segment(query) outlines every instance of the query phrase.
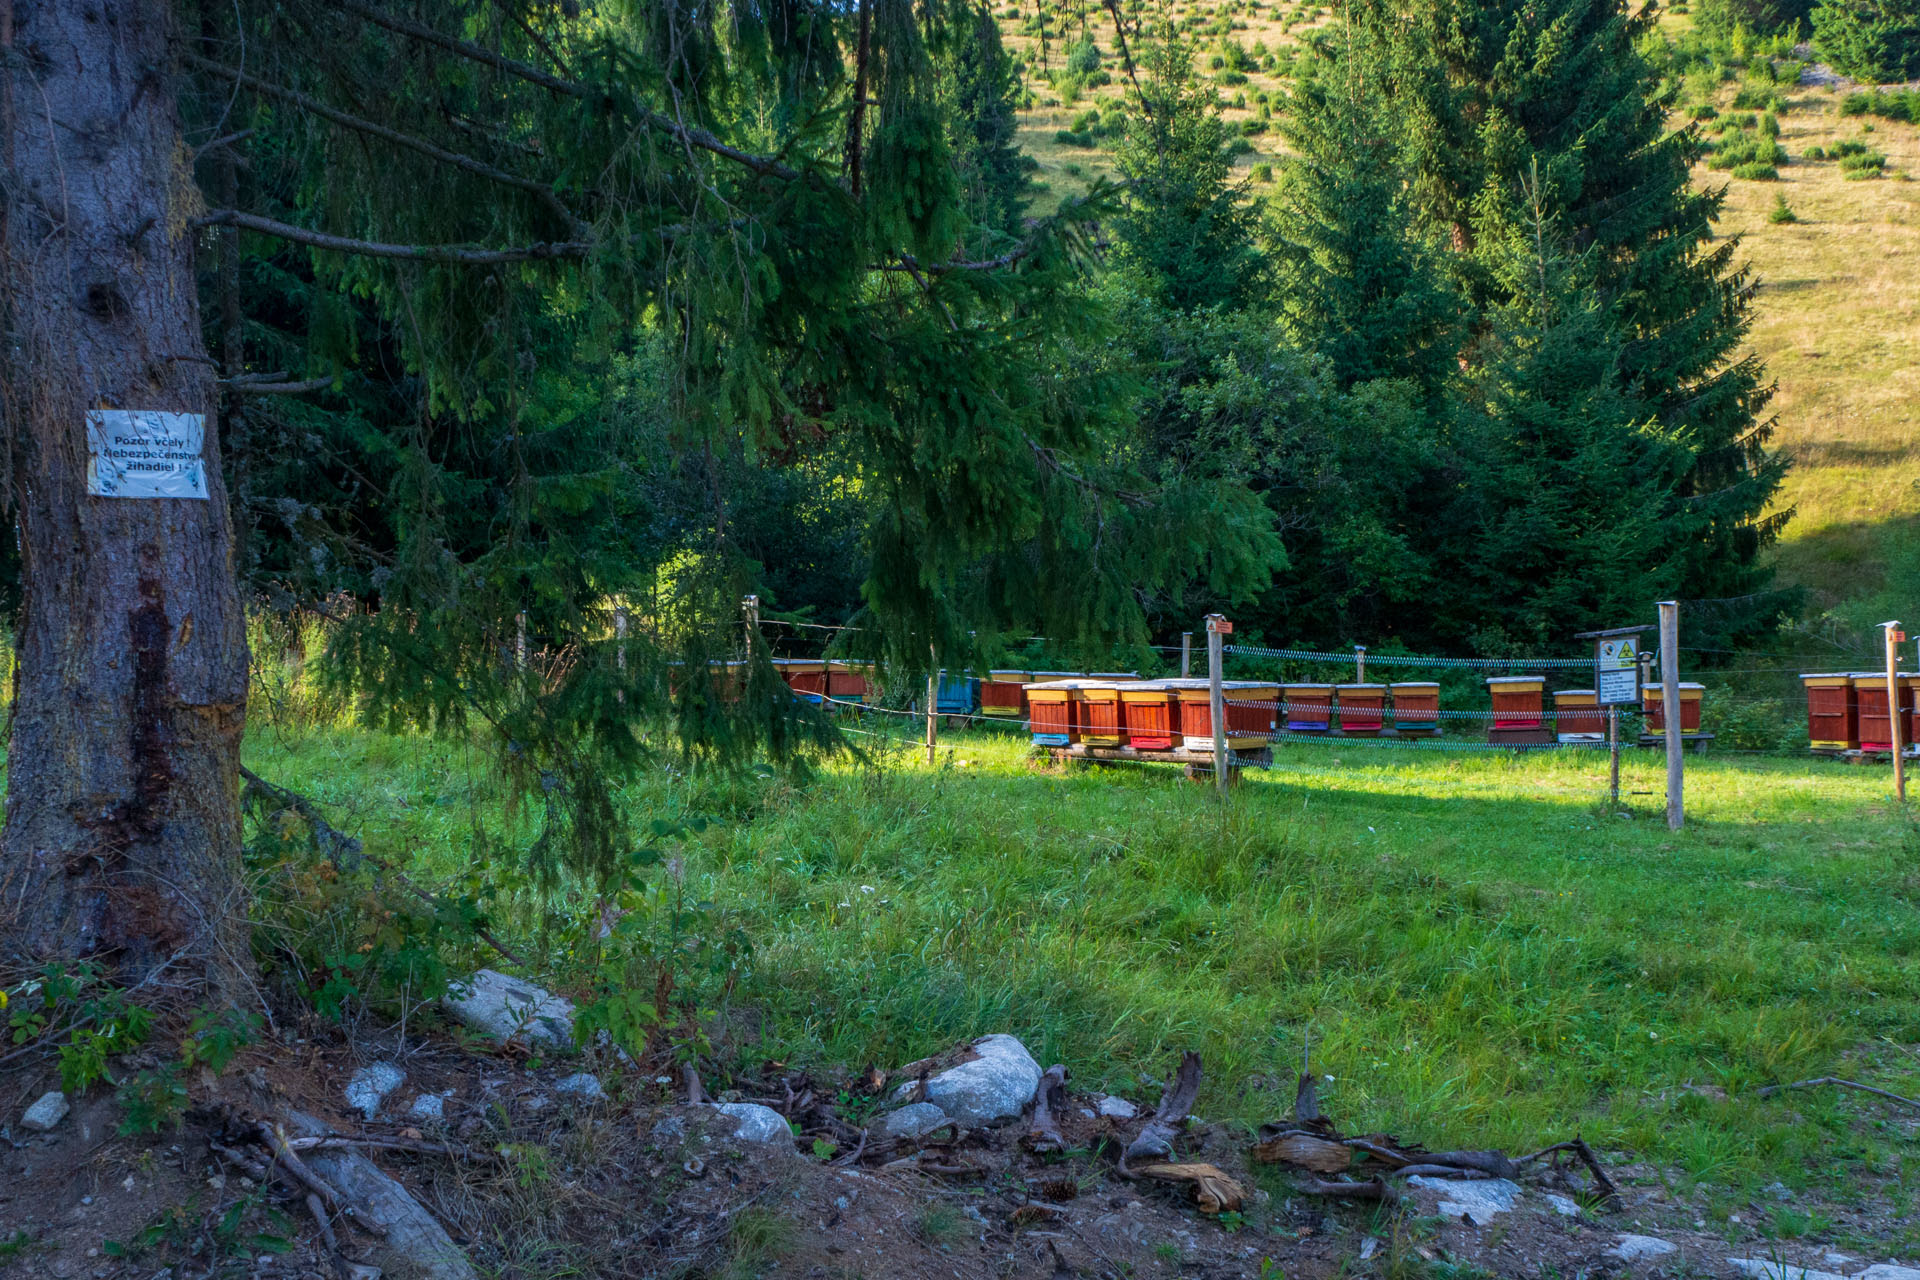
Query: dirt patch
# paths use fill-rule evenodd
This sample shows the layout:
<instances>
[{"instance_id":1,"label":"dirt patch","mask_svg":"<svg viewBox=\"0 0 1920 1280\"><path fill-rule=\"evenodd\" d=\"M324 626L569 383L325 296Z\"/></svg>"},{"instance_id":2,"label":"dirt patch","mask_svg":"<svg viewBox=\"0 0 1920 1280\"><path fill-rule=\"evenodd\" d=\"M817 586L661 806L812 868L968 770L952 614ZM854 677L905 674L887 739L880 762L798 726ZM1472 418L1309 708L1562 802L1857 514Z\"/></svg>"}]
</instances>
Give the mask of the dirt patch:
<instances>
[{"instance_id":1,"label":"dirt patch","mask_svg":"<svg viewBox=\"0 0 1920 1280\"><path fill-rule=\"evenodd\" d=\"M1340 1274L1449 1276L1468 1266L1503 1276L1642 1274L1735 1276L1729 1257L1771 1260L1847 1275L1892 1257L1838 1254L1819 1239L1763 1240L1762 1227L1782 1206L1825 1217L1832 1236L1886 1242L1912 1237L1915 1211L1895 1183L1847 1204L1754 1203L1751 1219L1709 1226L1703 1199L1672 1190L1661 1170L1609 1160L1622 1194L1617 1211L1578 1202L1582 1178L1544 1168L1514 1188L1509 1208L1489 1213L1451 1201L1488 1184L1415 1185L1398 1206L1343 1205L1300 1193L1286 1169L1248 1164L1249 1136L1222 1126L1195 1126L1179 1141L1179 1157L1218 1164L1250 1190L1243 1213L1204 1218L1181 1187L1126 1179L1114 1168L1120 1150L1145 1120L1099 1115L1098 1098L1069 1094L1059 1119L1068 1150L1041 1158L1021 1148L1022 1125L930 1136L926 1150L858 1149L811 1134L772 1144L741 1141L729 1116L677 1102L679 1084L651 1074L602 1071L608 1098L576 1102L555 1086L581 1067L470 1053L446 1040L356 1051L334 1032L321 1031L248 1049L222 1077L193 1081L192 1107L179 1130L154 1137L119 1136L120 1107L105 1090L75 1101L73 1113L44 1136L13 1130L0 1153L0 1276L88 1280L335 1276L304 1206L247 1176L213 1149L235 1117L307 1112L344 1134L425 1138L455 1144L468 1158L372 1152L446 1227L483 1275L777 1278L1182 1277L1318 1280ZM810 1082L772 1067L739 1098L771 1102L832 1096L855 1118L898 1076ZM397 1062L408 1077L371 1123L347 1106L340 1091L354 1069L375 1058ZM0 1080L8 1119L54 1082L43 1066ZM341 1225L341 1246L354 1261L372 1258L376 1242ZM420 1097L440 1098L441 1121L405 1118ZM1626 1237L1650 1237L1672 1249L1631 1257Z\"/></svg>"}]
</instances>

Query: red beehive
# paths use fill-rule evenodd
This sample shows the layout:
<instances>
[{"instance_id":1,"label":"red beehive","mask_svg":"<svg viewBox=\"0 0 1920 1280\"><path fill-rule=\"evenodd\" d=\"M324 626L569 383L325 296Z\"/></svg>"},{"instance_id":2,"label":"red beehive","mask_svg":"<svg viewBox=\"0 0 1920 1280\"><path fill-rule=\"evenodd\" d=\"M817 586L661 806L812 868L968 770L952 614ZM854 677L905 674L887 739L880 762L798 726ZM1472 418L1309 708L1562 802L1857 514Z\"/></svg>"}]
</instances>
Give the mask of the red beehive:
<instances>
[{"instance_id":1,"label":"red beehive","mask_svg":"<svg viewBox=\"0 0 1920 1280\"><path fill-rule=\"evenodd\" d=\"M1552 734L1545 728L1543 703L1544 681L1541 677L1519 676L1497 676L1486 679L1491 698L1493 715L1488 732L1489 744L1519 746L1549 745L1553 742Z\"/></svg>"},{"instance_id":2,"label":"red beehive","mask_svg":"<svg viewBox=\"0 0 1920 1280\"><path fill-rule=\"evenodd\" d=\"M1050 681L1024 685L1032 741L1037 745L1064 746L1080 741L1080 733L1075 714L1072 681Z\"/></svg>"},{"instance_id":3,"label":"red beehive","mask_svg":"<svg viewBox=\"0 0 1920 1280\"><path fill-rule=\"evenodd\" d=\"M818 703L822 700L826 692L826 664L820 661L789 659L779 659L774 662L785 681L798 697Z\"/></svg>"},{"instance_id":4,"label":"red beehive","mask_svg":"<svg viewBox=\"0 0 1920 1280\"><path fill-rule=\"evenodd\" d=\"M1352 736L1377 736L1384 726L1387 687L1382 684L1353 683L1337 685L1337 721L1341 734Z\"/></svg>"},{"instance_id":5,"label":"red beehive","mask_svg":"<svg viewBox=\"0 0 1920 1280\"><path fill-rule=\"evenodd\" d=\"M1681 682L1678 687L1681 706L1680 725L1682 735L1697 732L1701 729L1701 710L1704 687L1699 683ZM1642 707L1644 731L1650 735L1660 736L1665 734L1665 718L1663 704L1663 685L1647 684L1642 687L1643 699Z\"/></svg>"},{"instance_id":6,"label":"red beehive","mask_svg":"<svg viewBox=\"0 0 1920 1280\"><path fill-rule=\"evenodd\" d=\"M1137 749L1162 750L1171 748L1179 731L1178 695L1168 681L1125 682L1117 686L1121 705L1121 725L1126 745Z\"/></svg>"},{"instance_id":7,"label":"red beehive","mask_svg":"<svg viewBox=\"0 0 1920 1280\"><path fill-rule=\"evenodd\" d=\"M1009 717L1021 717L1025 710L1024 686L1032 677L1032 673L1024 670L999 669L990 671L980 682L981 711L984 716Z\"/></svg>"},{"instance_id":8,"label":"red beehive","mask_svg":"<svg viewBox=\"0 0 1920 1280\"><path fill-rule=\"evenodd\" d=\"M1117 684L1110 682L1082 681L1074 692L1074 711L1082 739L1090 746L1118 747L1123 742L1121 695Z\"/></svg>"},{"instance_id":9,"label":"red beehive","mask_svg":"<svg viewBox=\"0 0 1920 1280\"><path fill-rule=\"evenodd\" d=\"M870 692L872 668L864 665L832 660L828 665L827 678L827 693L830 700L845 703L862 703Z\"/></svg>"},{"instance_id":10,"label":"red beehive","mask_svg":"<svg viewBox=\"0 0 1920 1280\"><path fill-rule=\"evenodd\" d=\"M1333 685L1320 683L1290 683L1283 686L1284 694L1285 726L1288 732L1301 733L1324 733L1331 727L1332 707L1335 689Z\"/></svg>"},{"instance_id":11,"label":"red beehive","mask_svg":"<svg viewBox=\"0 0 1920 1280\"><path fill-rule=\"evenodd\" d=\"M1280 687L1274 684L1254 681L1227 681L1221 685L1226 723L1224 727L1227 746L1235 750L1257 750L1269 746L1274 729L1276 709L1280 699ZM1182 742L1185 750L1211 752L1213 748L1213 730L1209 681L1195 679L1165 682L1177 688Z\"/></svg>"},{"instance_id":12,"label":"red beehive","mask_svg":"<svg viewBox=\"0 0 1920 1280\"><path fill-rule=\"evenodd\" d=\"M1892 749L1892 721L1887 693L1887 677L1883 674L1859 673L1852 678L1857 710L1857 735L1859 748L1868 751L1887 751ZM1896 680L1896 706L1903 717L1902 728L1909 728L1912 722L1913 698L1912 676L1904 674Z\"/></svg>"},{"instance_id":13,"label":"red beehive","mask_svg":"<svg viewBox=\"0 0 1920 1280\"><path fill-rule=\"evenodd\" d=\"M1818 751L1845 751L1859 747L1856 693L1850 676L1845 673L1808 673L1801 676L1807 698L1810 747Z\"/></svg>"}]
</instances>

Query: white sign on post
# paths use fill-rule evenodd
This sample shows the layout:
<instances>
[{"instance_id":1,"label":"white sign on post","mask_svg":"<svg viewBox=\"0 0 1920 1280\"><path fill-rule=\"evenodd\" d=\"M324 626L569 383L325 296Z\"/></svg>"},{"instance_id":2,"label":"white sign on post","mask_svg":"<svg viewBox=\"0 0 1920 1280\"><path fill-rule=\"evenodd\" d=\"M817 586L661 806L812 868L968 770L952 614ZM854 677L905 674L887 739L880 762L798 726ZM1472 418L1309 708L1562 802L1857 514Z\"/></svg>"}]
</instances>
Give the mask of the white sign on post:
<instances>
[{"instance_id":1,"label":"white sign on post","mask_svg":"<svg viewBox=\"0 0 1920 1280\"><path fill-rule=\"evenodd\" d=\"M205 416L198 414L146 410L97 409L88 411L86 419L88 450L87 490L90 495L106 497L208 499L203 453Z\"/></svg>"},{"instance_id":2,"label":"white sign on post","mask_svg":"<svg viewBox=\"0 0 1920 1280\"><path fill-rule=\"evenodd\" d=\"M1595 678L1596 700L1600 706L1629 705L1638 701L1638 668L1639 654L1637 640L1633 635L1598 639Z\"/></svg>"}]
</instances>

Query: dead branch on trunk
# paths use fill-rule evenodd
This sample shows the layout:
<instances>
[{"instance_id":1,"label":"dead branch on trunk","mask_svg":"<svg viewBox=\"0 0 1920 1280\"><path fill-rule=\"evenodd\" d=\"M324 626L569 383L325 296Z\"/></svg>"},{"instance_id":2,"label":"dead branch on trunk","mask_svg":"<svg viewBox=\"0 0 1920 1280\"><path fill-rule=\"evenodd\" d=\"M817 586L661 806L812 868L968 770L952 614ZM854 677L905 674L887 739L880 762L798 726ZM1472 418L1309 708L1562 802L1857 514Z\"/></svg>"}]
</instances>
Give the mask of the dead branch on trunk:
<instances>
[{"instance_id":1,"label":"dead branch on trunk","mask_svg":"<svg viewBox=\"0 0 1920 1280\"><path fill-rule=\"evenodd\" d=\"M1168 1160L1174 1156L1173 1143L1184 1129L1197 1095L1202 1076L1201 1058L1196 1052L1186 1051L1175 1075L1165 1088L1153 1118L1123 1152L1118 1164L1118 1171L1125 1177L1135 1176L1129 1171L1129 1161L1150 1159Z\"/></svg>"}]
</instances>

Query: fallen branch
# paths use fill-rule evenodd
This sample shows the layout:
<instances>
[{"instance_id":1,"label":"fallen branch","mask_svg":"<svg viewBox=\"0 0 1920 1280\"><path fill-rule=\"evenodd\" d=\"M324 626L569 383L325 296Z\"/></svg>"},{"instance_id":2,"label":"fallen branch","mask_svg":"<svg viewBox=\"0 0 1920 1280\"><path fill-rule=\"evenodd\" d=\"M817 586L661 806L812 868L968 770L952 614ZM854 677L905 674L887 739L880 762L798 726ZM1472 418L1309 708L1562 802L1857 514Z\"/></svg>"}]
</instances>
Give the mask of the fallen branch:
<instances>
[{"instance_id":1,"label":"fallen branch","mask_svg":"<svg viewBox=\"0 0 1920 1280\"><path fill-rule=\"evenodd\" d=\"M1920 1109L1920 1101L1882 1089L1851 1080L1834 1077L1820 1077L1784 1084L1766 1086L1753 1091L1753 1097L1768 1097L1784 1091L1797 1090L1821 1086L1831 1086L1851 1089L1871 1094Z\"/></svg>"},{"instance_id":2,"label":"fallen branch","mask_svg":"<svg viewBox=\"0 0 1920 1280\"><path fill-rule=\"evenodd\" d=\"M1155 1180L1182 1183L1189 1186L1201 1213L1208 1217L1239 1210L1245 1199L1245 1189L1224 1171L1209 1163L1156 1163L1139 1166L1134 1172L1136 1176Z\"/></svg>"},{"instance_id":3,"label":"fallen branch","mask_svg":"<svg viewBox=\"0 0 1920 1280\"><path fill-rule=\"evenodd\" d=\"M1295 1182L1296 1188L1304 1193L1322 1196L1360 1200L1372 1200L1390 1204L1399 1202L1399 1192L1388 1184L1383 1178L1377 1176L1367 1182L1325 1181L1314 1179L1300 1179Z\"/></svg>"},{"instance_id":4,"label":"fallen branch","mask_svg":"<svg viewBox=\"0 0 1920 1280\"><path fill-rule=\"evenodd\" d=\"M1202 1076L1201 1058L1196 1052L1186 1051L1175 1075L1165 1088L1153 1118L1123 1152L1117 1170L1125 1177L1135 1176L1128 1168L1130 1161L1151 1158L1166 1160L1174 1157L1173 1142L1184 1129L1197 1095Z\"/></svg>"},{"instance_id":5,"label":"fallen branch","mask_svg":"<svg viewBox=\"0 0 1920 1280\"><path fill-rule=\"evenodd\" d=\"M1603 1202L1620 1203L1619 1191L1607 1176L1596 1155L1581 1137L1577 1137L1571 1141L1555 1144L1538 1152L1518 1158L1514 1163L1521 1165L1530 1163L1544 1156L1561 1152L1571 1152L1585 1165L1600 1191L1600 1198Z\"/></svg>"},{"instance_id":6,"label":"fallen branch","mask_svg":"<svg viewBox=\"0 0 1920 1280\"><path fill-rule=\"evenodd\" d=\"M1032 1103L1032 1117L1022 1143L1035 1154L1057 1153L1067 1149L1067 1143L1058 1125L1056 1109L1064 1105L1067 1073L1064 1065L1056 1064L1045 1072L1041 1078Z\"/></svg>"}]
</instances>

